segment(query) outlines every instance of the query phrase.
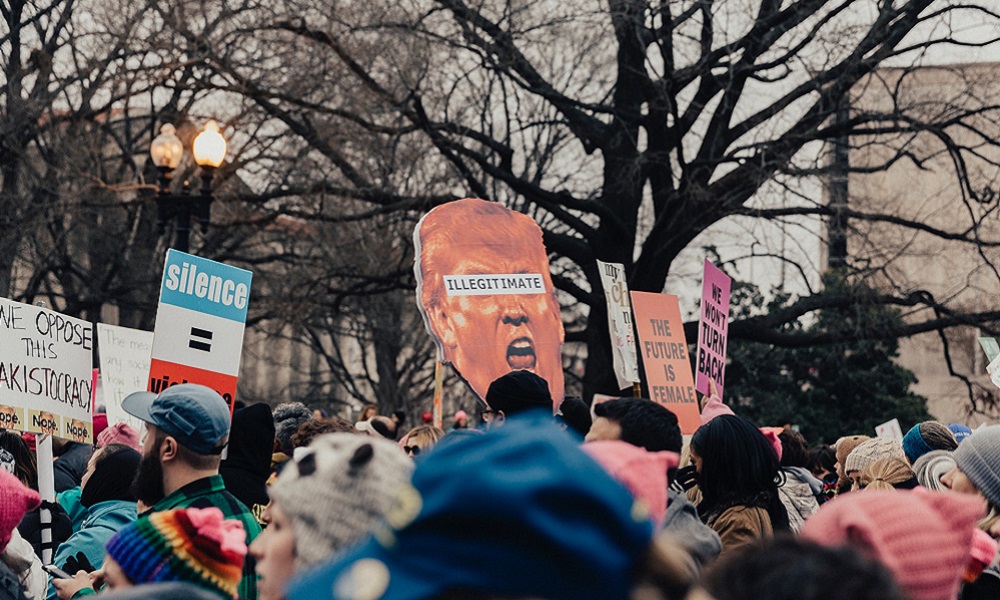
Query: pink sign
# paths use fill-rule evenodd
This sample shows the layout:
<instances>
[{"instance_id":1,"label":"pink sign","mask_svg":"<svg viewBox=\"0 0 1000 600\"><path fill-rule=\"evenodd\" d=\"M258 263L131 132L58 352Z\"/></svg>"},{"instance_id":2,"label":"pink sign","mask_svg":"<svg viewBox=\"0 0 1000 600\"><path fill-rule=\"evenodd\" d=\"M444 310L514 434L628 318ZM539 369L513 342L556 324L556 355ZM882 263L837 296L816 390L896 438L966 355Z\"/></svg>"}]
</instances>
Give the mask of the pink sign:
<instances>
[{"instance_id":1,"label":"pink sign","mask_svg":"<svg viewBox=\"0 0 1000 600\"><path fill-rule=\"evenodd\" d=\"M731 279L713 264L706 260L704 266L703 291L698 338L698 352L696 366L696 389L704 395L709 395L709 379L715 381L720 399L723 394L727 344Z\"/></svg>"}]
</instances>

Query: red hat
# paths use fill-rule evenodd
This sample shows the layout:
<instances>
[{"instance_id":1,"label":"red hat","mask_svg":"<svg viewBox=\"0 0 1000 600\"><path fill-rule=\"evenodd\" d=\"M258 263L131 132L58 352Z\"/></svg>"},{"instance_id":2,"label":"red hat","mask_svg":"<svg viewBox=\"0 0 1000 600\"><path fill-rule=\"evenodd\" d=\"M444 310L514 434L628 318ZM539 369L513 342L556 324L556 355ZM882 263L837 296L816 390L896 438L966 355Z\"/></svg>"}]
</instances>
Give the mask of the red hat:
<instances>
[{"instance_id":1,"label":"red hat","mask_svg":"<svg viewBox=\"0 0 1000 600\"><path fill-rule=\"evenodd\" d=\"M431 423L433 420L433 413L430 411L426 411L422 413L421 418L424 424L425 423Z\"/></svg>"},{"instance_id":2,"label":"red hat","mask_svg":"<svg viewBox=\"0 0 1000 600\"><path fill-rule=\"evenodd\" d=\"M96 439L102 432L108 428L108 419L106 413L96 413L92 418L94 439Z\"/></svg>"},{"instance_id":3,"label":"red hat","mask_svg":"<svg viewBox=\"0 0 1000 600\"><path fill-rule=\"evenodd\" d=\"M985 514L985 501L977 496L946 492L931 492L921 487L911 490L883 491L868 491L840 496L822 506L818 512L806 521L800 533L801 537L828 546L850 545L885 565L913 600L954 600L957 596L962 575L970 558L975 523Z\"/></svg>"},{"instance_id":4,"label":"red hat","mask_svg":"<svg viewBox=\"0 0 1000 600\"><path fill-rule=\"evenodd\" d=\"M41 500L37 492L27 487L15 476L0 468L0 552L4 551L12 536L13 531L22 520L26 512L33 510L39 506Z\"/></svg>"}]
</instances>

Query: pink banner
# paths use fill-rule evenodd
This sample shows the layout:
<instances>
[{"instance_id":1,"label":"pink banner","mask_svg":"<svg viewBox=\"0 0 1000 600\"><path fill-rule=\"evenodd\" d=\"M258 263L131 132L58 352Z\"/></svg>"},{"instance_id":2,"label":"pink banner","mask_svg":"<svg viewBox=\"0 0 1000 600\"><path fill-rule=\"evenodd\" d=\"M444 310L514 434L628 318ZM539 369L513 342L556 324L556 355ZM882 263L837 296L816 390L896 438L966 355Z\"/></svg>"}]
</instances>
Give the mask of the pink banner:
<instances>
[{"instance_id":1,"label":"pink banner","mask_svg":"<svg viewBox=\"0 0 1000 600\"><path fill-rule=\"evenodd\" d=\"M703 291L698 338L698 353L696 365L696 389L704 395L709 395L709 379L715 381L720 399L723 395L727 345L731 279L713 264L706 260L704 266Z\"/></svg>"}]
</instances>

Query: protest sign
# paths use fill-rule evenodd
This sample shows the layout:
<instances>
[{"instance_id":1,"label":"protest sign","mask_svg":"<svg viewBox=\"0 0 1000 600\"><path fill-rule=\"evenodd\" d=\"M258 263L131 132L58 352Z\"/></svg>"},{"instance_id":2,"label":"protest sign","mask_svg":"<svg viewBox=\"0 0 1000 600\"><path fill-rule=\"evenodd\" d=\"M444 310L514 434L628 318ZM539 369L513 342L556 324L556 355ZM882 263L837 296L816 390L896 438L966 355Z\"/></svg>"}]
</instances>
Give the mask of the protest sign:
<instances>
[{"instance_id":1,"label":"protest sign","mask_svg":"<svg viewBox=\"0 0 1000 600\"><path fill-rule=\"evenodd\" d=\"M546 380L555 406L562 402L564 382L561 348L564 340L564 331L541 229L531 218L494 202L477 199L463 199L438 206L424 216L414 229L416 298L425 326L437 345L439 361L450 365L484 403L490 383L513 370L529 370Z\"/></svg>"},{"instance_id":2,"label":"protest sign","mask_svg":"<svg viewBox=\"0 0 1000 600\"><path fill-rule=\"evenodd\" d=\"M89 443L93 440L92 409L93 327L91 323L44 308L0 298L0 411L0 427L40 434L47 433L61 438Z\"/></svg>"},{"instance_id":3,"label":"protest sign","mask_svg":"<svg viewBox=\"0 0 1000 600\"><path fill-rule=\"evenodd\" d=\"M991 382L1000 389L1000 354L998 356L992 359L986 368L987 372L991 378Z\"/></svg>"},{"instance_id":4,"label":"protest sign","mask_svg":"<svg viewBox=\"0 0 1000 600\"><path fill-rule=\"evenodd\" d=\"M633 329L631 304L623 265L618 263L608 263L597 261L598 268L602 281L607 307L609 329L612 345L613 365L619 389L628 387L639 380L638 366Z\"/></svg>"},{"instance_id":5,"label":"protest sign","mask_svg":"<svg viewBox=\"0 0 1000 600\"><path fill-rule=\"evenodd\" d=\"M696 389L704 395L709 395L709 379L715 382L720 400L724 393L724 380L727 350L730 292L731 288L731 279L707 259L704 264L703 289L698 337L698 351L696 365Z\"/></svg>"},{"instance_id":6,"label":"protest sign","mask_svg":"<svg viewBox=\"0 0 1000 600\"><path fill-rule=\"evenodd\" d=\"M699 408L695 391L687 343L685 337L677 296L633 291L631 295L637 330L650 399L663 405L676 415L683 434L692 434L700 424Z\"/></svg>"},{"instance_id":7,"label":"protest sign","mask_svg":"<svg viewBox=\"0 0 1000 600\"><path fill-rule=\"evenodd\" d=\"M988 362L994 361L999 354L1000 356L1000 345L994 337L979 337L978 340L986 355Z\"/></svg>"},{"instance_id":8,"label":"protest sign","mask_svg":"<svg viewBox=\"0 0 1000 600\"><path fill-rule=\"evenodd\" d=\"M879 425L875 428L877 436L878 437L890 438L902 443L904 436L899 422L897 418L891 420Z\"/></svg>"},{"instance_id":9,"label":"protest sign","mask_svg":"<svg viewBox=\"0 0 1000 600\"><path fill-rule=\"evenodd\" d=\"M184 383L196 383L216 389L232 409L235 398L252 274L248 271L170 249L167 253L154 331L147 391L158 393L173 385Z\"/></svg>"},{"instance_id":10,"label":"protest sign","mask_svg":"<svg viewBox=\"0 0 1000 600\"><path fill-rule=\"evenodd\" d=\"M153 332L121 327L99 323L97 327L101 375L101 384L109 425L121 422L130 424L137 431L141 430L142 422L121 409L121 402L126 396L134 392L147 390L148 384L153 337Z\"/></svg>"}]
</instances>

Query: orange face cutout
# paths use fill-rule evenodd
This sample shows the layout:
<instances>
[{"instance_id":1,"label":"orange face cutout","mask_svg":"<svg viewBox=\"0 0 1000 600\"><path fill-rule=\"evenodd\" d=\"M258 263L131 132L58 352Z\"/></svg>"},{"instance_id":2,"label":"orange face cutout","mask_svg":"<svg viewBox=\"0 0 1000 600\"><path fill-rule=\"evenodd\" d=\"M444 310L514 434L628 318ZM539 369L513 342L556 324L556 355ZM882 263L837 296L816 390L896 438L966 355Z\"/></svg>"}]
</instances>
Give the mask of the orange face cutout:
<instances>
[{"instance_id":1,"label":"orange face cutout","mask_svg":"<svg viewBox=\"0 0 1000 600\"><path fill-rule=\"evenodd\" d=\"M562 398L564 386L561 352L564 336L560 308L556 299L540 228L532 219L495 203L476 199L464 199L435 208L422 219L414 234L417 251L418 302L428 330L435 339L442 361L451 364L482 400L492 380L514 370L529 370L547 380L556 406Z\"/></svg>"}]
</instances>

